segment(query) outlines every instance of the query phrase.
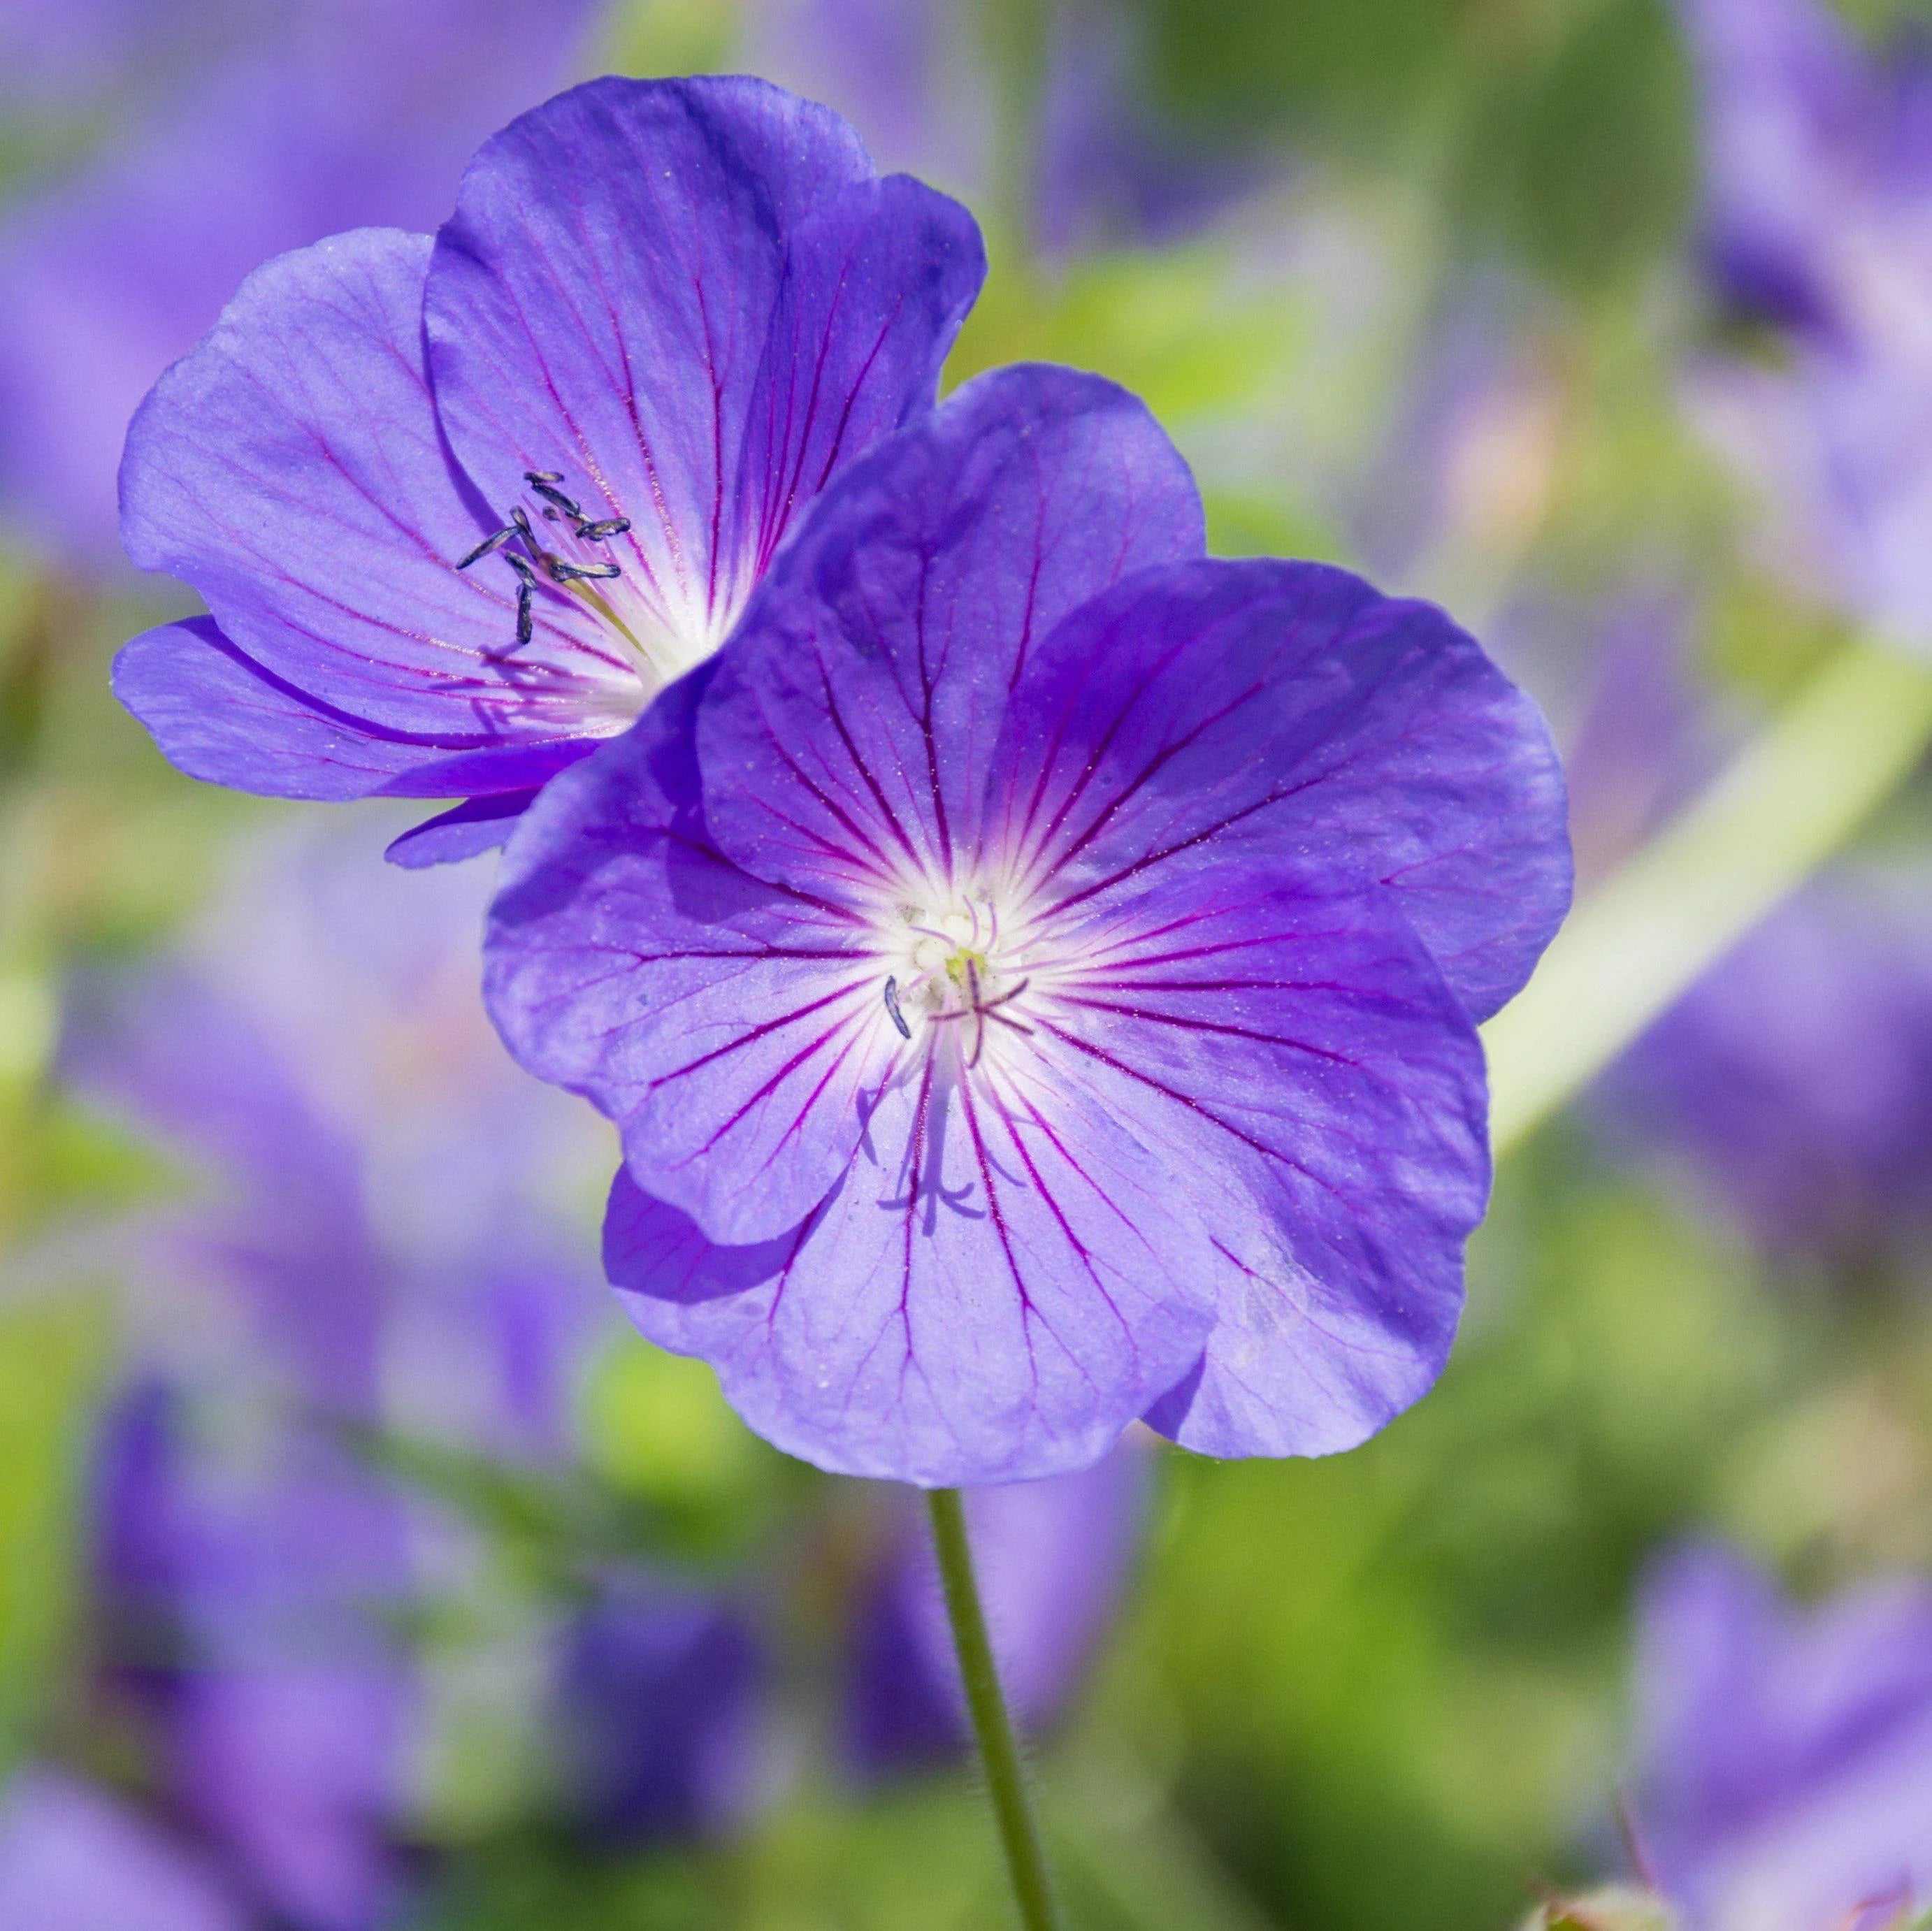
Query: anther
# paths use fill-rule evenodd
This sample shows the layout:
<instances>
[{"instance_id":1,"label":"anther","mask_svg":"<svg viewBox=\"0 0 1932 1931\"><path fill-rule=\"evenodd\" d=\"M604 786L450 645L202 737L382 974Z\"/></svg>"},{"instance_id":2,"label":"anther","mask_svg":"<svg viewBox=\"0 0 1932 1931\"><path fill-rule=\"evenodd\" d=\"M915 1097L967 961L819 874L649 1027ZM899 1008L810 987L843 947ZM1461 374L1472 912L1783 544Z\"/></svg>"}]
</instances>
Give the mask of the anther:
<instances>
[{"instance_id":1,"label":"anther","mask_svg":"<svg viewBox=\"0 0 1932 1931\"><path fill-rule=\"evenodd\" d=\"M546 481L540 480L533 475L530 478L533 488L547 502L572 518L581 517L581 507L573 499Z\"/></svg>"},{"instance_id":2,"label":"anther","mask_svg":"<svg viewBox=\"0 0 1932 1931\"><path fill-rule=\"evenodd\" d=\"M602 520L579 522L575 532L580 538L593 541L602 541L628 532L632 527L630 519L619 517Z\"/></svg>"},{"instance_id":3,"label":"anther","mask_svg":"<svg viewBox=\"0 0 1932 1931\"><path fill-rule=\"evenodd\" d=\"M518 533L515 524L507 524L485 538L458 562L454 567L460 571L466 569L501 546Z\"/></svg>"},{"instance_id":4,"label":"anther","mask_svg":"<svg viewBox=\"0 0 1932 1931\"><path fill-rule=\"evenodd\" d=\"M532 484L558 484L562 481L562 472L548 470L541 472L532 471L524 472L525 480Z\"/></svg>"},{"instance_id":5,"label":"anther","mask_svg":"<svg viewBox=\"0 0 1932 1931\"><path fill-rule=\"evenodd\" d=\"M533 633L532 600L535 586L533 578L524 577L520 580L518 601L517 637L519 645L527 645L532 641Z\"/></svg>"},{"instance_id":6,"label":"anther","mask_svg":"<svg viewBox=\"0 0 1932 1931\"><path fill-rule=\"evenodd\" d=\"M544 559L553 581L563 584L578 580L608 580L621 577L622 571L616 562L590 565L576 565L552 555Z\"/></svg>"},{"instance_id":7,"label":"anther","mask_svg":"<svg viewBox=\"0 0 1932 1931\"><path fill-rule=\"evenodd\" d=\"M902 1038L910 1041L912 1036L910 1030L901 1011L898 1001L896 977L889 976L884 987L884 1003L893 1024Z\"/></svg>"},{"instance_id":8,"label":"anther","mask_svg":"<svg viewBox=\"0 0 1932 1931\"><path fill-rule=\"evenodd\" d=\"M520 505L511 511L511 520L517 531L535 553L539 549L536 535L526 511Z\"/></svg>"},{"instance_id":9,"label":"anther","mask_svg":"<svg viewBox=\"0 0 1932 1931\"><path fill-rule=\"evenodd\" d=\"M533 589L537 581L536 572L530 563L521 556L512 551L506 558L524 586Z\"/></svg>"}]
</instances>

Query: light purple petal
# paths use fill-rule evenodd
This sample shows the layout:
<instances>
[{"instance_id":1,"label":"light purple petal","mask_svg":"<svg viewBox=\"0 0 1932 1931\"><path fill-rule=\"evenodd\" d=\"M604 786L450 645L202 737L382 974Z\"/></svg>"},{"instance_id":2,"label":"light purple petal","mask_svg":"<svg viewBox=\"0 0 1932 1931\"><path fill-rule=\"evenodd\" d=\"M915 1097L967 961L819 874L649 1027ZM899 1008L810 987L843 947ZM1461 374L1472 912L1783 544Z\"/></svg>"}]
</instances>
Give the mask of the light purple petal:
<instances>
[{"instance_id":1,"label":"light purple petal","mask_svg":"<svg viewBox=\"0 0 1932 1931\"><path fill-rule=\"evenodd\" d=\"M1486 1205L1489 1179L1482 1057L1472 1026L1384 892L1342 894L1284 865L1281 871L1197 868L1132 899L1088 901L1075 920L1055 926L1070 964L1026 1014L1057 1068L1077 1064L1090 1081L1093 1101L1126 1120L1164 1173L1185 1174L1208 1243L1194 1264L1216 1294L1217 1320L1202 1362L1148 1413L1150 1423L1187 1447L1216 1455L1322 1454L1354 1445L1427 1390L1445 1360L1462 1305L1462 1246Z\"/></svg>"},{"instance_id":2,"label":"light purple petal","mask_svg":"<svg viewBox=\"0 0 1932 1931\"><path fill-rule=\"evenodd\" d=\"M938 1486L1026 1479L1090 1465L1202 1348L1209 1318L1197 1276L1211 1255L1189 1206L1081 1075L1036 1065L1012 1068L994 1090L920 1083L895 1135L857 1157L841 1187L793 1234L751 1246L718 1246L677 1210L642 1193L627 1170L618 1176L606 1222L605 1266L635 1324L659 1345L710 1360L741 1417L782 1449L833 1471Z\"/></svg>"},{"instance_id":3,"label":"light purple petal","mask_svg":"<svg viewBox=\"0 0 1932 1931\"><path fill-rule=\"evenodd\" d=\"M1184 462L1138 400L1100 378L1041 365L1006 369L968 383L930 417L855 466L775 567L734 649L721 662L698 729L706 772L759 771L758 785L710 790L708 819L721 845L754 872L807 889L873 880L881 867L945 875L974 840L986 769L1015 680L1054 627L1077 607L1138 568L1200 555L1204 544L1199 499Z\"/></svg>"},{"instance_id":4,"label":"light purple petal","mask_svg":"<svg viewBox=\"0 0 1932 1931\"><path fill-rule=\"evenodd\" d=\"M1354 880L1384 884L1474 1018L1485 1018L1517 991L1568 910L1571 874L1562 772L1540 715L1472 640L1432 605L1383 598L1358 578L1326 565L1258 561L1186 565L1131 583L1088 607L1044 644L1017 688L992 769L989 832L1061 890L1094 894L1134 882L1150 886L1186 866L1275 862L1282 853L1352 889Z\"/></svg>"},{"instance_id":5,"label":"light purple petal","mask_svg":"<svg viewBox=\"0 0 1932 1931\"><path fill-rule=\"evenodd\" d=\"M494 525L442 447L422 364L420 309L430 242L392 231L362 230L281 258L251 276L208 338L158 383L130 427L122 478L124 539L136 563L182 576L202 594L224 635L263 670L377 732L416 733L456 752L611 733L635 713L644 694L620 645L584 604L549 584L538 590L532 643L518 646L515 580L499 556L460 572L454 566Z\"/></svg>"},{"instance_id":6,"label":"light purple petal","mask_svg":"<svg viewBox=\"0 0 1932 1931\"><path fill-rule=\"evenodd\" d=\"M32 1768L17 1774L0 1792L0 1931L251 1931L253 1918L207 1861L102 1791L62 1772Z\"/></svg>"},{"instance_id":7,"label":"light purple petal","mask_svg":"<svg viewBox=\"0 0 1932 1931\"><path fill-rule=\"evenodd\" d=\"M502 506L523 496L524 471L560 472L564 488L592 517L628 519L608 549L626 574L611 595L662 679L686 669L722 640L785 528L833 466L932 400L940 362L984 274L976 231L962 209L909 180L878 184L857 136L833 114L756 80L734 78L640 82L611 79L587 84L521 118L482 150L438 241L424 310L439 406L453 447L488 499Z\"/></svg>"},{"instance_id":8,"label":"light purple petal","mask_svg":"<svg viewBox=\"0 0 1932 1931\"><path fill-rule=\"evenodd\" d=\"M338 800L373 795L445 797L470 786L511 798L584 755L591 742L577 737L454 748L448 739L384 729L343 712L280 679L232 645L212 619L202 616L161 627L135 638L116 655L112 678L116 697L146 724L169 761L194 778L270 796Z\"/></svg>"}]
</instances>

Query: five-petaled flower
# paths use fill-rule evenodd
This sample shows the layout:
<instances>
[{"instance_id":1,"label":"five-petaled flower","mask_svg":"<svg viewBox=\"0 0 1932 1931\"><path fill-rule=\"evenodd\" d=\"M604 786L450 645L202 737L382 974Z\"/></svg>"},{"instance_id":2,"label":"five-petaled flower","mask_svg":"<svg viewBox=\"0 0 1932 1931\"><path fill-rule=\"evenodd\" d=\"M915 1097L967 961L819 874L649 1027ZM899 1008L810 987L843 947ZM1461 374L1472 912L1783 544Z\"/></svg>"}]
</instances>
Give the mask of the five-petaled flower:
<instances>
[{"instance_id":1,"label":"five-petaled flower","mask_svg":"<svg viewBox=\"0 0 1932 1931\"><path fill-rule=\"evenodd\" d=\"M620 1126L626 1155L606 1223L606 1265L646 1335L712 1362L746 1421L783 1447L832 1469L937 1485L1022 1479L1091 1464L1133 1417L1211 1454L1318 1453L1354 1444L1424 1392L1441 1366L1461 1303L1462 1249L1488 1190L1480 1020L1518 988L1567 905L1570 868L1559 769L1534 709L1441 613L1319 565L1208 560L1192 478L1144 409L1098 379L1029 367L982 378L848 468L775 561L723 651L667 691L639 724L552 784L511 839L488 941L488 991L500 1028L531 1070L586 1093Z\"/></svg>"},{"instance_id":2,"label":"five-petaled flower","mask_svg":"<svg viewBox=\"0 0 1932 1931\"><path fill-rule=\"evenodd\" d=\"M932 403L941 362L984 275L980 236L964 208L905 176L878 178L855 133L835 115L758 81L590 82L520 118L480 151L437 237L363 229L277 259L248 280L209 337L158 383L131 426L122 472L123 540L137 563L183 577L204 595L211 613L136 638L116 664L116 689L175 763L195 776L272 795L332 799L377 794L470 800L398 842L405 863L462 856L494 844L546 780L634 720L656 691L718 645L805 506L844 463Z\"/></svg>"}]
</instances>

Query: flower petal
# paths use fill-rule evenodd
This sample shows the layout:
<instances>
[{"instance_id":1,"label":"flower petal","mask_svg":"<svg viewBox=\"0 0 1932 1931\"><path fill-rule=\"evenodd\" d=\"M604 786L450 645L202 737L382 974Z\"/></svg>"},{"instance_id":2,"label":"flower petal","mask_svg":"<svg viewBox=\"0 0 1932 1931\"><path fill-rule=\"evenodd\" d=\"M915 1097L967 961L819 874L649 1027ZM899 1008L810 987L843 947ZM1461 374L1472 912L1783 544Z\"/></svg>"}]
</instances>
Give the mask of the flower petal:
<instances>
[{"instance_id":1,"label":"flower petal","mask_svg":"<svg viewBox=\"0 0 1932 1931\"><path fill-rule=\"evenodd\" d=\"M1126 1423L1198 1357L1206 1336L1214 1255L1188 1203L1118 1119L1096 1102L1078 1066L1063 1084L1029 1066L992 1086L950 1085L928 1065L914 1100L854 1160L842 1185L795 1230L754 1246L722 1246L675 1208L643 1192L628 1171L618 1177L606 1223L605 1266L635 1324L661 1346L708 1359L742 1418L781 1448L832 1471L940 1486L1030 1479L1089 1466L1107 1452Z\"/></svg>"},{"instance_id":2,"label":"flower petal","mask_svg":"<svg viewBox=\"0 0 1932 1931\"><path fill-rule=\"evenodd\" d=\"M470 799L427 820L392 840L385 850L386 860L404 869L416 869L461 861L502 847L514 829L518 819L538 795L535 790L506 793Z\"/></svg>"},{"instance_id":3,"label":"flower petal","mask_svg":"<svg viewBox=\"0 0 1932 1931\"><path fill-rule=\"evenodd\" d=\"M1186 1446L1214 1455L1318 1454L1354 1445L1426 1390L1445 1358L1462 1303L1462 1246L1485 1207L1489 1182L1482 1055L1472 1024L1384 890L1335 894L1322 876L1228 864L1187 870L1138 895L1088 901L1076 916L1086 961L1025 1009L1054 1066L1078 1069L1091 1105L1127 1120L1162 1174L1184 1174L1217 1273L1217 1321L1198 1371L1150 1409L1150 1422Z\"/></svg>"},{"instance_id":4,"label":"flower petal","mask_svg":"<svg viewBox=\"0 0 1932 1931\"><path fill-rule=\"evenodd\" d=\"M705 771L733 775L707 790L709 820L721 846L760 875L817 889L830 880L874 883L880 873L910 866L944 877L973 837L986 769L1012 687L1034 649L1063 617L1132 571L1200 554L1204 542L1199 499L1184 462L1141 403L1102 379L1042 365L1006 369L969 382L929 417L884 444L838 480L776 563L719 667L698 725Z\"/></svg>"},{"instance_id":5,"label":"flower petal","mask_svg":"<svg viewBox=\"0 0 1932 1931\"><path fill-rule=\"evenodd\" d=\"M135 638L116 655L112 684L118 700L146 726L168 760L192 777L263 795L336 801L376 795L443 797L469 789L516 798L590 748L581 738L491 742L482 738L470 749L451 739L381 729L296 688L240 650L209 617L162 626Z\"/></svg>"},{"instance_id":6,"label":"flower petal","mask_svg":"<svg viewBox=\"0 0 1932 1931\"><path fill-rule=\"evenodd\" d=\"M1519 989L1568 907L1571 873L1561 769L1540 714L1466 635L1431 605L1386 598L1349 574L1323 565L1256 562L1186 563L1125 586L1082 610L1042 645L1015 689L1000 745L988 760L988 839L1025 874L1069 898L1235 862L1318 868L1334 891L1385 883L1473 1017L1485 1018Z\"/></svg>"},{"instance_id":7,"label":"flower petal","mask_svg":"<svg viewBox=\"0 0 1932 1931\"><path fill-rule=\"evenodd\" d=\"M0 1801L0 1931L46 1931L49 1926L89 1931L92 1927L139 1925L151 1931L247 1931L251 1915L212 1859L143 1818L107 1791L56 1770L28 1767L10 1780Z\"/></svg>"},{"instance_id":8,"label":"flower petal","mask_svg":"<svg viewBox=\"0 0 1932 1931\"><path fill-rule=\"evenodd\" d=\"M964 209L910 180L879 183L856 134L833 113L754 79L708 79L643 82L608 78L578 88L518 120L481 151L438 243L424 309L439 406L456 452L493 501L516 494L524 470L558 471L593 516L630 520L611 547L676 670L720 641L788 523L836 463L932 399L940 364L984 274L976 229Z\"/></svg>"},{"instance_id":9,"label":"flower petal","mask_svg":"<svg viewBox=\"0 0 1932 1931\"><path fill-rule=\"evenodd\" d=\"M634 715L643 697L632 664L598 619L561 589L539 589L532 643L517 645L516 578L494 557L462 572L453 565L492 529L490 515L443 448L422 364L421 306L430 242L393 231L364 229L279 258L250 276L209 336L157 384L130 427L122 475L123 539L138 565L178 575L202 593L225 637L266 671L375 733L404 732L467 749L612 733Z\"/></svg>"},{"instance_id":10,"label":"flower petal","mask_svg":"<svg viewBox=\"0 0 1932 1931\"><path fill-rule=\"evenodd\" d=\"M691 724L708 671L701 670L664 693L638 726L548 788L520 827L506 856L486 943L485 998L512 1053L538 1076L584 1093L621 1127L627 1159L656 1189L723 1240L754 1240L791 1228L834 1186L854 1153L892 1055L877 973L859 949L863 934L848 913L748 875L718 850L704 823Z\"/></svg>"}]
</instances>

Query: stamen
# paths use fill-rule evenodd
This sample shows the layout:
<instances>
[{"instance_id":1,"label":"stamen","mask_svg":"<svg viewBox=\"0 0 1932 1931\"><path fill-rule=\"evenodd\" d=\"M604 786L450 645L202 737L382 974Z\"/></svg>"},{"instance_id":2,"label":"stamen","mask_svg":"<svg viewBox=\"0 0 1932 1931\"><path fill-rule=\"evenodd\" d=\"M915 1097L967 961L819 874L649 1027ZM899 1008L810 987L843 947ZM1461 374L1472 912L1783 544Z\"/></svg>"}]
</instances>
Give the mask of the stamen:
<instances>
[{"instance_id":1,"label":"stamen","mask_svg":"<svg viewBox=\"0 0 1932 1931\"><path fill-rule=\"evenodd\" d=\"M560 511L574 519L580 518L582 513L580 507L575 501L546 481L539 480L533 474L529 478L537 493Z\"/></svg>"},{"instance_id":2,"label":"stamen","mask_svg":"<svg viewBox=\"0 0 1932 1931\"><path fill-rule=\"evenodd\" d=\"M454 567L460 571L465 570L500 547L518 533L515 524L507 524L485 538L459 561Z\"/></svg>"},{"instance_id":3,"label":"stamen","mask_svg":"<svg viewBox=\"0 0 1932 1931\"><path fill-rule=\"evenodd\" d=\"M530 563L514 551L508 553L507 559L524 585L533 588L537 580L536 572Z\"/></svg>"},{"instance_id":4,"label":"stamen","mask_svg":"<svg viewBox=\"0 0 1932 1931\"><path fill-rule=\"evenodd\" d=\"M580 521L574 532L581 539L594 541L602 541L628 532L632 526L628 517L617 517L598 521Z\"/></svg>"},{"instance_id":5,"label":"stamen","mask_svg":"<svg viewBox=\"0 0 1932 1931\"><path fill-rule=\"evenodd\" d=\"M518 602L517 639L520 646L529 645L533 635L532 601L535 587L534 578L527 577L520 579Z\"/></svg>"},{"instance_id":6,"label":"stamen","mask_svg":"<svg viewBox=\"0 0 1932 1931\"><path fill-rule=\"evenodd\" d=\"M609 580L621 577L621 567L614 562L589 565L574 565L554 556L546 556L544 561L553 580L564 584L579 580Z\"/></svg>"},{"instance_id":7,"label":"stamen","mask_svg":"<svg viewBox=\"0 0 1932 1931\"><path fill-rule=\"evenodd\" d=\"M562 472L549 470L524 472L525 480L533 484L559 484L563 480Z\"/></svg>"},{"instance_id":8,"label":"stamen","mask_svg":"<svg viewBox=\"0 0 1932 1931\"><path fill-rule=\"evenodd\" d=\"M512 523L535 554L541 554L541 548L526 513L520 505L511 511Z\"/></svg>"},{"instance_id":9,"label":"stamen","mask_svg":"<svg viewBox=\"0 0 1932 1931\"><path fill-rule=\"evenodd\" d=\"M912 1036L911 1032L902 1012L897 1000L896 977L889 976L885 982L884 991L884 1003L895 1026L902 1038L910 1042Z\"/></svg>"}]
</instances>

